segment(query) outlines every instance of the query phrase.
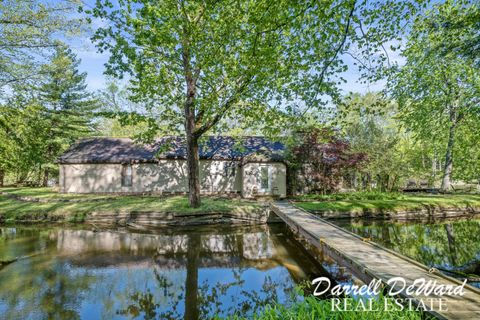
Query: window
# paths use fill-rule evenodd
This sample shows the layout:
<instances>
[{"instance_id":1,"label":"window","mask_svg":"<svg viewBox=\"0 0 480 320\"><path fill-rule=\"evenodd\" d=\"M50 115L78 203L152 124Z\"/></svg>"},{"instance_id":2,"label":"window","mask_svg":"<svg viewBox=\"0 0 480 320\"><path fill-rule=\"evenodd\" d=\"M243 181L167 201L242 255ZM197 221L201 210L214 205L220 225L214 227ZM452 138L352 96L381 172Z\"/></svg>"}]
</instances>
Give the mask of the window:
<instances>
[{"instance_id":1,"label":"window","mask_svg":"<svg viewBox=\"0 0 480 320\"><path fill-rule=\"evenodd\" d=\"M224 170L224 177L234 177L235 175L236 169L235 164L229 163L225 163L223 168Z\"/></svg>"},{"instance_id":2,"label":"window","mask_svg":"<svg viewBox=\"0 0 480 320\"><path fill-rule=\"evenodd\" d=\"M129 164L125 164L123 165L122 166L122 187L128 187L132 186L132 166Z\"/></svg>"},{"instance_id":3,"label":"window","mask_svg":"<svg viewBox=\"0 0 480 320\"><path fill-rule=\"evenodd\" d=\"M269 190L270 188L269 168L268 166L261 166L260 169L260 188L263 190Z\"/></svg>"}]
</instances>

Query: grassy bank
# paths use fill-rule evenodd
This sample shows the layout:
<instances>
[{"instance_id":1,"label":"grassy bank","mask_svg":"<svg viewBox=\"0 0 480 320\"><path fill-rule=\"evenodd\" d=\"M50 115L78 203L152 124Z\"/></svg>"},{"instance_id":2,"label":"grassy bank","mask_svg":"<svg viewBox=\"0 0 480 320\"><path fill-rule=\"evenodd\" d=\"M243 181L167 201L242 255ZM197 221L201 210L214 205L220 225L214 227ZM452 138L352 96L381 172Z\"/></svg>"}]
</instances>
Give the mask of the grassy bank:
<instances>
[{"instance_id":1,"label":"grassy bank","mask_svg":"<svg viewBox=\"0 0 480 320\"><path fill-rule=\"evenodd\" d=\"M43 220L47 221L60 220L58 221L80 222L84 220L87 214L92 212L101 213L146 212L186 213L190 214L201 213L227 213L236 210L248 211L258 208L259 204L254 202L210 197L203 197L201 208L189 208L187 197L183 196L162 197L158 196L113 196L58 194L50 188L0 188L0 192L9 193L5 195L0 195L0 220L12 222L21 220L26 221L30 220L35 221ZM47 202L24 201L10 197L8 195L33 199L42 199ZM76 202L67 202L72 199Z\"/></svg>"},{"instance_id":2,"label":"grassy bank","mask_svg":"<svg viewBox=\"0 0 480 320\"><path fill-rule=\"evenodd\" d=\"M463 210L467 208L474 208L480 211L480 195L468 194L447 194L443 195L387 193L360 192L358 193L352 193L328 195L307 195L296 198L296 205L306 210L317 213L328 212L350 212L357 213L366 212L373 213L411 211L429 208L432 209L458 209Z\"/></svg>"},{"instance_id":3,"label":"grassy bank","mask_svg":"<svg viewBox=\"0 0 480 320\"><path fill-rule=\"evenodd\" d=\"M319 300L312 296L307 296L303 301L297 302L292 306L277 305L269 306L262 312L253 318L257 320L289 319L306 320L316 319L317 320L332 320L336 319L349 320L370 320L374 319L393 320L401 319L408 320L419 320L424 319L423 313L418 311L409 311L406 307L402 310L390 300L385 301L383 298L376 300L372 300L371 310L368 310L369 306L368 302L363 304L352 298L348 298L347 308L342 304L338 304L342 311L332 311L332 300ZM245 319L240 317L235 317L232 319ZM365 305L368 311L364 311Z\"/></svg>"}]
</instances>

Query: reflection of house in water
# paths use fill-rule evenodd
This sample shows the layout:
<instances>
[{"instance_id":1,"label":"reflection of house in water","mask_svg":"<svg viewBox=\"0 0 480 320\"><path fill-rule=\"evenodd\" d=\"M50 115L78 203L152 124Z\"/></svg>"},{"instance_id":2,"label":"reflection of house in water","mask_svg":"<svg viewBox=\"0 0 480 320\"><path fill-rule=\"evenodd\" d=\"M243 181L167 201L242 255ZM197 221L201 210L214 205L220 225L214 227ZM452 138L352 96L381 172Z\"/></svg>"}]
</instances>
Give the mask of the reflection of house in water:
<instances>
[{"instance_id":1,"label":"reflection of house in water","mask_svg":"<svg viewBox=\"0 0 480 320\"><path fill-rule=\"evenodd\" d=\"M143 258L145 263L154 264L161 268L179 268L185 266L185 260L191 245L192 234L143 234L139 233L103 231L95 232L88 230L72 230L62 229L51 236L56 237L58 254L72 256L72 261L80 265L84 264L90 266L96 262L95 256L102 256L101 267L109 263L109 256L112 264L118 264L129 265L129 262L133 262L132 266L138 265L138 258ZM287 253L285 248L279 241L278 237L270 234L268 227L259 225L253 232L242 233L240 229L232 233L222 232L200 232L195 235L199 243L195 245L195 250L199 250L199 267L231 267L236 265L245 267L272 268L281 264L286 258ZM293 269L301 271L301 267L297 266ZM296 276L306 277L302 272Z\"/></svg>"},{"instance_id":2,"label":"reflection of house in water","mask_svg":"<svg viewBox=\"0 0 480 320\"><path fill-rule=\"evenodd\" d=\"M183 233L178 231L166 232L159 234L147 234L117 231L103 231L95 232L88 230L74 230L62 229L50 235L56 238L58 254L69 257L72 262L79 265L104 267L110 265L129 267L138 267L153 266L167 269L182 268L186 267L189 254L193 251L198 251L198 268L228 268L235 267L263 269L269 269L280 266L287 268L294 278L299 281L307 278L311 275L318 276L318 264L307 258L308 254L302 251L301 247L283 237L271 232L268 226L248 227L246 232L241 228L215 230L209 229Z\"/></svg>"},{"instance_id":3,"label":"reflection of house in water","mask_svg":"<svg viewBox=\"0 0 480 320\"><path fill-rule=\"evenodd\" d=\"M254 268L258 270L265 270L281 267L285 268L295 282L306 280L322 275L326 275L319 264L298 248L302 248L289 241L282 234L271 232L271 227L263 226L233 229L224 228L218 231L210 229L204 231L200 228L193 232L181 233L177 231L171 234L147 234L105 231L96 232L85 230L60 230L56 233L57 241L57 250L59 255L67 256L72 264L91 268L110 266L132 268L140 268L151 267L160 273L174 269L184 269L186 275L184 284L185 292L185 319L198 319L201 302L198 295L204 285L199 286L199 269L211 269L215 268L243 270Z\"/></svg>"},{"instance_id":4,"label":"reflection of house in water","mask_svg":"<svg viewBox=\"0 0 480 320\"><path fill-rule=\"evenodd\" d=\"M286 225L262 225L260 226L224 227L220 228L208 227L181 230L162 229L150 234L123 230L94 232L87 230L57 228L39 232L37 228L21 229L21 243L29 246L20 248L23 254L35 252L42 246L43 253L17 264L25 276L17 277L18 271L11 267L1 271L2 285L8 288L20 288L20 292L10 303L9 311L16 315L17 305L30 305L36 311L40 308L46 318L51 309L45 301L57 301L56 310L81 313L92 310L98 319L101 311L106 319L121 315L135 317L136 312L154 310L157 319L205 319L217 314L224 316L235 313L249 315L259 307L277 301L281 303L287 302L297 282L320 276L328 276L323 269L287 231ZM53 291L63 299L50 299ZM32 296L30 288L35 288L39 293ZM3 301L0 294L0 308Z\"/></svg>"},{"instance_id":5,"label":"reflection of house in water","mask_svg":"<svg viewBox=\"0 0 480 320\"><path fill-rule=\"evenodd\" d=\"M222 269L222 274L228 269L241 274L247 270L254 269L258 271L277 270L282 267L290 277L290 283L308 281L320 276L330 277L319 262L309 255L305 248L285 232L287 230L285 225L262 225L256 226L217 229L211 228L197 228L193 231L161 231L161 234L145 234L126 232L105 231L95 232L84 230L61 230L56 233L58 255L67 256L72 264L91 268L111 266L119 268L153 268L162 282L169 282L168 274L170 270L182 270L185 274L183 288L185 319L199 319L200 306L210 300L201 295L210 294L209 284L199 282L199 270L212 269ZM262 280L267 289L269 284L276 288L282 287L281 279L271 280L267 277ZM229 276L233 284L241 279L235 280Z\"/></svg>"}]
</instances>

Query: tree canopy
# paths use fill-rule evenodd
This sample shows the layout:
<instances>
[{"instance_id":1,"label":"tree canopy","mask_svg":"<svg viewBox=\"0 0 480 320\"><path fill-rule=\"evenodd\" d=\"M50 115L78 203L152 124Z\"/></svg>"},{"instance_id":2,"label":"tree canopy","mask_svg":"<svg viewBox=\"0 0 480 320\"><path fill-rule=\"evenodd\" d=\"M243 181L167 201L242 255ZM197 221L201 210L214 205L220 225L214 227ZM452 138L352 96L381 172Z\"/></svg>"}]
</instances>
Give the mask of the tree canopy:
<instances>
[{"instance_id":1,"label":"tree canopy","mask_svg":"<svg viewBox=\"0 0 480 320\"><path fill-rule=\"evenodd\" d=\"M467 125L472 126L473 122L467 120L473 118L477 119L480 114L479 104L480 100L480 70L472 61L461 52L452 50L447 53L437 50L447 40L455 37L458 30L442 29L432 29L432 25L441 25L447 13L451 17L459 14L459 9L463 8L463 13L468 15L470 7L464 8L466 2L457 3L448 1L446 3L434 6L427 14L425 19L417 19L408 38L408 42L402 54L406 59L406 64L398 68L398 72L394 72L390 79L389 87L399 104L402 118L408 128L415 132L419 138L435 138L445 142L445 156L442 189L449 190L452 178L454 147L458 140L457 132L460 126Z\"/></svg>"},{"instance_id":2,"label":"tree canopy","mask_svg":"<svg viewBox=\"0 0 480 320\"><path fill-rule=\"evenodd\" d=\"M42 71L39 69L43 61L59 43L58 41L63 37L76 34L83 28L82 19L72 17L71 13L78 7L80 1L73 0L51 1L23 0L5 0L0 2L0 90L12 84L31 83L41 78Z\"/></svg>"}]
</instances>

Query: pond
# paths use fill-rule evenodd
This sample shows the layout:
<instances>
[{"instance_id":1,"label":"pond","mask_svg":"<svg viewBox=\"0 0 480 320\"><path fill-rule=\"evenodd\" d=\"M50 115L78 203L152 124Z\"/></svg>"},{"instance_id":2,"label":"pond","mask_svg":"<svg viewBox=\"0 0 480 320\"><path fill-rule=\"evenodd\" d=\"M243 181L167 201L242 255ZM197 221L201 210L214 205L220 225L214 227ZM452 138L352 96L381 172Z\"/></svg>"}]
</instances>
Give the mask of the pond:
<instances>
[{"instance_id":1,"label":"pond","mask_svg":"<svg viewBox=\"0 0 480 320\"><path fill-rule=\"evenodd\" d=\"M267 304L276 302L287 304L297 297L294 289L296 285L319 276L329 276L326 269L342 281L348 281L348 275L331 261L319 263L290 234L284 224L230 228L198 227L194 229L166 229L154 231L110 230L97 230L68 226L45 227L31 226L0 227L0 261L23 257L0 270L0 314L8 319L31 319L56 318L72 319L113 318L204 319L215 315L224 316L236 314L247 316L262 309Z\"/></svg>"},{"instance_id":2,"label":"pond","mask_svg":"<svg viewBox=\"0 0 480 320\"><path fill-rule=\"evenodd\" d=\"M449 220L433 222L410 222L363 220L342 220L332 221L336 224L361 236L369 238L373 241L431 267L434 267L447 274L461 279L470 278L469 284L480 288L480 219Z\"/></svg>"}]
</instances>

